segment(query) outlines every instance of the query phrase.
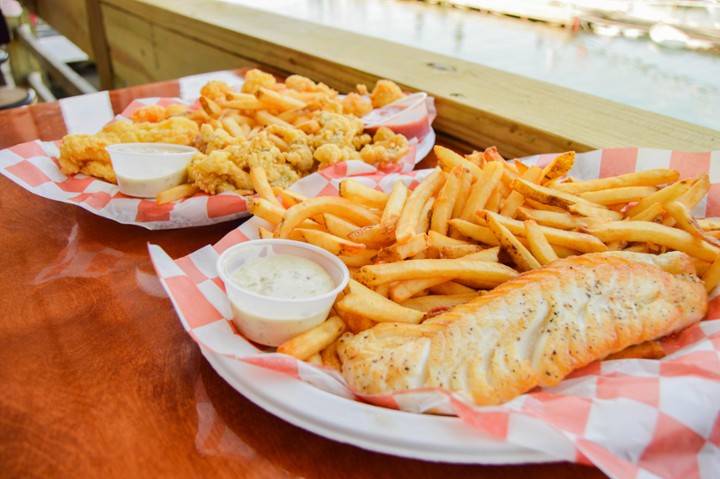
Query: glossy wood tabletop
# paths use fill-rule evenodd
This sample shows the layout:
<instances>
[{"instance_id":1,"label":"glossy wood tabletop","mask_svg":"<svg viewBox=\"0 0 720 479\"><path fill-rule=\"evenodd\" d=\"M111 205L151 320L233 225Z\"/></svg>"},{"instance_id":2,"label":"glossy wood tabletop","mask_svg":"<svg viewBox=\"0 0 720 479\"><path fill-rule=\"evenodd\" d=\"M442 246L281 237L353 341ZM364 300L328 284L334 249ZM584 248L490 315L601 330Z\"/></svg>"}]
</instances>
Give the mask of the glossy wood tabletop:
<instances>
[{"instance_id":1,"label":"glossy wood tabletop","mask_svg":"<svg viewBox=\"0 0 720 479\"><path fill-rule=\"evenodd\" d=\"M321 437L292 425L259 408L228 385L206 361L191 338L184 331L155 274L147 253L148 242L161 246L174 259L218 241L240 221L180 230L152 231L102 218L78 207L36 196L0 175L0 256L4 270L0 277L0 385L0 475L4 477L190 477L375 478L379 477L448 478L605 478L596 468L570 464L498 466L457 465L417 461L368 451ZM59 140L66 131L57 103L49 103L0 112L0 150L29 140ZM118 112L134 98L178 95L176 82L166 82L111 92L113 109Z\"/></svg>"}]
</instances>

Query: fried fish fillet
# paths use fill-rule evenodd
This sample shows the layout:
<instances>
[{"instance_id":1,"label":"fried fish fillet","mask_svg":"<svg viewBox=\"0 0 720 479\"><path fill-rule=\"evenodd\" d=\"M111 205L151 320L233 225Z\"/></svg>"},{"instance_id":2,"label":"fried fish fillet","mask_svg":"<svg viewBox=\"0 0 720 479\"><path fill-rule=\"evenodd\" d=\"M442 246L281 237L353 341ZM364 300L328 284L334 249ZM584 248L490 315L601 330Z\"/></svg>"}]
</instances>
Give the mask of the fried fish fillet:
<instances>
[{"instance_id":1,"label":"fried fish fillet","mask_svg":"<svg viewBox=\"0 0 720 479\"><path fill-rule=\"evenodd\" d=\"M674 252L658 256L641 254L595 253L558 260L547 267L522 274L473 301L417 325L382 323L357 335L347 334L338 343L338 353L342 363L342 374L352 389L361 394L382 394L425 387L445 388L478 405L495 405L509 400L538 386L554 386L574 370L635 344L669 335L701 320L707 311L707 295L689 257L683 253Z\"/></svg>"}]
</instances>

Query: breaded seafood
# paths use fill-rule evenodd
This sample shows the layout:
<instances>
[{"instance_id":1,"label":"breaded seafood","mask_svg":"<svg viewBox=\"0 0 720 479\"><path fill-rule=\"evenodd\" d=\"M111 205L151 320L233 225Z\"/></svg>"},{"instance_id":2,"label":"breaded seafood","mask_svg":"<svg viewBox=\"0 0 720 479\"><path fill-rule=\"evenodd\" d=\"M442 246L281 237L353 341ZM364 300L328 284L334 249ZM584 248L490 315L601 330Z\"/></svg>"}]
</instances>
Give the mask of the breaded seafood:
<instances>
[{"instance_id":1,"label":"breaded seafood","mask_svg":"<svg viewBox=\"0 0 720 479\"><path fill-rule=\"evenodd\" d=\"M157 142L187 145L193 145L199 133L199 128L196 122L183 116L174 116L161 121L133 123L122 121L118 121L107 125L97 134L93 135L79 134L67 135L63 138L59 151L59 162L61 171L67 175L81 173L106 180L115 184L116 179L108 154L105 150L106 146L119 143L144 142Z\"/></svg>"},{"instance_id":2,"label":"breaded seafood","mask_svg":"<svg viewBox=\"0 0 720 479\"><path fill-rule=\"evenodd\" d=\"M663 337L683 329L701 320L707 311L707 295L703 284L695 274L691 260L685 253L675 252L657 256L647 254L614 252L587 254L555 261L546 267L522 274L473 301L427 320L421 324L381 323L354 336L348 332L339 342L337 350L342 364L342 374L352 389L361 394L381 394L426 387L445 388L478 405L497 405L539 386L555 386L572 371L633 345Z\"/></svg>"}]
</instances>

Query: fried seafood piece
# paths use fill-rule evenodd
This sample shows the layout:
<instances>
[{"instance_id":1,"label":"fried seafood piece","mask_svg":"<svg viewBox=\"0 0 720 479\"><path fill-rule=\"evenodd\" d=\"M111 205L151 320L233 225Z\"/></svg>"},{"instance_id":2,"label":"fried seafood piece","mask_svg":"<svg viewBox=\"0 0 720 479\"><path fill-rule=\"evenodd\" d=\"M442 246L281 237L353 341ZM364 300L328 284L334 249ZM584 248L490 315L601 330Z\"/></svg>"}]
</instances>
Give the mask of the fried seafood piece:
<instances>
[{"instance_id":1,"label":"fried seafood piece","mask_svg":"<svg viewBox=\"0 0 720 479\"><path fill-rule=\"evenodd\" d=\"M681 330L701 320L706 312L708 299L703 284L696 275L691 259L683 253L673 252L658 256L643 254L595 253L558 260L544 268L524 273L467 304L459 306L419 324L381 323L354 336L348 333L339 340L337 351L342 364L342 374L352 389L361 394L381 394L424 387L445 388L478 405L497 405L539 386L555 386L572 371L636 344L660 338Z\"/></svg>"},{"instance_id":2,"label":"fried seafood piece","mask_svg":"<svg viewBox=\"0 0 720 479\"><path fill-rule=\"evenodd\" d=\"M216 150L221 150L230 146L236 146L245 141L243 138L231 136L226 130L220 128L216 128L208 124L203 124L200 128L200 133L197 142L198 149L205 153L209 153Z\"/></svg>"},{"instance_id":3,"label":"fried seafood piece","mask_svg":"<svg viewBox=\"0 0 720 479\"><path fill-rule=\"evenodd\" d=\"M116 183L116 176L111 164L110 159L104 147L121 142L119 136L112 134L95 135L76 134L65 136L60 144L58 161L61 170L66 176L80 173L97 178L103 179L111 183Z\"/></svg>"},{"instance_id":4,"label":"fried seafood piece","mask_svg":"<svg viewBox=\"0 0 720 479\"><path fill-rule=\"evenodd\" d=\"M342 113L346 114L350 114L361 118L369 113L373 110L373 105L364 97L357 93L351 92L342 99L340 103L342 107Z\"/></svg>"},{"instance_id":5,"label":"fried seafood piece","mask_svg":"<svg viewBox=\"0 0 720 479\"><path fill-rule=\"evenodd\" d=\"M405 97L401 88L393 81L385 79L382 79L377 81L375 86L369 94L372 105L375 108L379 108ZM358 85L357 88L360 94L364 95L368 95L368 91L366 85Z\"/></svg>"},{"instance_id":6,"label":"fried seafood piece","mask_svg":"<svg viewBox=\"0 0 720 479\"><path fill-rule=\"evenodd\" d=\"M81 173L115 183L116 177L111 165L109 156L104 147L118 143L143 142L157 142L193 145L199 133L199 128L196 122L182 116L176 116L157 122L130 123L125 121L118 121L105 126L102 131L95 135L76 134L63 137L59 151L59 163L61 171L67 175Z\"/></svg>"},{"instance_id":7,"label":"fried seafood piece","mask_svg":"<svg viewBox=\"0 0 720 479\"><path fill-rule=\"evenodd\" d=\"M314 152L314 157L318 162L318 169L322 169L333 164L345 161L360 159L360 153L351 146L341 146L331 143L320 145Z\"/></svg>"},{"instance_id":8,"label":"fried seafood piece","mask_svg":"<svg viewBox=\"0 0 720 479\"><path fill-rule=\"evenodd\" d=\"M245 75L241 90L244 93L255 94L262 88L267 88L274 89L278 83L273 75L257 69L253 69L248 71Z\"/></svg>"},{"instance_id":9,"label":"fried seafood piece","mask_svg":"<svg viewBox=\"0 0 720 479\"><path fill-rule=\"evenodd\" d=\"M304 174L310 172L315 166L313 155L313 151L310 145L311 139L306 133L299 129L286 127L281 125L273 124L266 127L265 131L267 135L277 137L283 142L282 154L285 161L301 173Z\"/></svg>"},{"instance_id":10,"label":"fried seafood piece","mask_svg":"<svg viewBox=\"0 0 720 479\"><path fill-rule=\"evenodd\" d=\"M320 93L326 94L330 97L338 96L338 92L322 82L317 82L317 83L310 79L301 75L294 74L287 77L284 82L286 87L299 92Z\"/></svg>"},{"instance_id":11,"label":"fried seafood piece","mask_svg":"<svg viewBox=\"0 0 720 479\"><path fill-rule=\"evenodd\" d=\"M195 110L186 105L177 103L169 105L165 107L158 105L149 105L136 110L127 118L133 123L139 123L146 122L157 123L175 116L183 116L201 125L212 119L202 110Z\"/></svg>"},{"instance_id":12,"label":"fried seafood piece","mask_svg":"<svg viewBox=\"0 0 720 479\"><path fill-rule=\"evenodd\" d=\"M199 133L199 127L197 123L183 116L174 116L156 123L151 122L133 123L123 121L119 121L109 124L103 128L100 134L113 134L117 135L121 143L140 142L148 143L152 142L157 143L169 143L185 145L193 145Z\"/></svg>"},{"instance_id":13,"label":"fried seafood piece","mask_svg":"<svg viewBox=\"0 0 720 479\"><path fill-rule=\"evenodd\" d=\"M318 130L313 132L312 137L312 145L316 148L328 143L332 143L341 147L347 146L352 147L354 138L363 134L364 126L360 119L350 115L345 115L327 111L319 111L314 117L319 126Z\"/></svg>"},{"instance_id":14,"label":"fried seafood piece","mask_svg":"<svg viewBox=\"0 0 720 479\"><path fill-rule=\"evenodd\" d=\"M200 91L200 96L203 97L208 98L214 101L225 101L234 90L230 85L222 81L212 80L204 84Z\"/></svg>"},{"instance_id":15,"label":"fried seafood piece","mask_svg":"<svg viewBox=\"0 0 720 479\"><path fill-rule=\"evenodd\" d=\"M384 127L379 127L373 137L372 144L367 144L361 149L360 154L363 161L370 164L381 166L385 166L396 163L408 153L409 149L409 144L407 138L401 134L397 134L388 128Z\"/></svg>"},{"instance_id":16,"label":"fried seafood piece","mask_svg":"<svg viewBox=\"0 0 720 479\"><path fill-rule=\"evenodd\" d=\"M128 118L132 123L147 122L156 123L165 120L170 116L167 108L160 105L147 105L149 106L142 107L134 111Z\"/></svg>"},{"instance_id":17,"label":"fried seafood piece","mask_svg":"<svg viewBox=\"0 0 720 479\"><path fill-rule=\"evenodd\" d=\"M261 167L265 170L270 186L285 188L298 180L301 176L291 165L287 163L283 154L268 137L266 132L262 131L247 140L241 139L240 144L229 146L220 150L214 150L207 154L199 153L195 154L188 167L188 179L203 191L210 194L214 194L229 191L236 191L243 193L253 190L249 175L250 168Z\"/></svg>"},{"instance_id":18,"label":"fried seafood piece","mask_svg":"<svg viewBox=\"0 0 720 479\"><path fill-rule=\"evenodd\" d=\"M206 193L214 194L231 191L252 191L252 182L248 172L244 170L234 162L229 150L215 150L205 154L199 153L195 154L188 167L188 179Z\"/></svg>"}]
</instances>

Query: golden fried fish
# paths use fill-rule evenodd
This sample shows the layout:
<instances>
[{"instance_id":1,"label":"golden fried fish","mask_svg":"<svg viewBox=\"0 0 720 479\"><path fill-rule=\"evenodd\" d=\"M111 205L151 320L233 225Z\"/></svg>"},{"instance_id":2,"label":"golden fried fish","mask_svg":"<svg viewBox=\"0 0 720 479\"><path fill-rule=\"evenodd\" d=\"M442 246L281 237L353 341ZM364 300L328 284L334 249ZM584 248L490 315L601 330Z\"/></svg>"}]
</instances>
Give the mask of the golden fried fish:
<instances>
[{"instance_id":1,"label":"golden fried fish","mask_svg":"<svg viewBox=\"0 0 720 479\"><path fill-rule=\"evenodd\" d=\"M641 254L595 253L558 260L544 268L524 273L471 302L432 318L419 325L383 323L354 336L348 332L338 343L338 352L342 365L342 374L352 389L361 394L380 394L425 387L445 388L478 405L500 404L536 387L556 385L572 371L633 345L669 335L701 320L706 313L708 301L704 286L695 274L690 258L683 253L674 252L658 256Z\"/></svg>"}]
</instances>

